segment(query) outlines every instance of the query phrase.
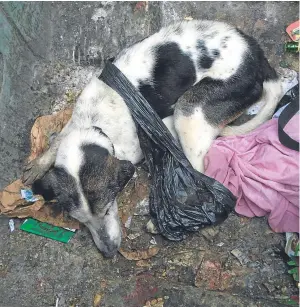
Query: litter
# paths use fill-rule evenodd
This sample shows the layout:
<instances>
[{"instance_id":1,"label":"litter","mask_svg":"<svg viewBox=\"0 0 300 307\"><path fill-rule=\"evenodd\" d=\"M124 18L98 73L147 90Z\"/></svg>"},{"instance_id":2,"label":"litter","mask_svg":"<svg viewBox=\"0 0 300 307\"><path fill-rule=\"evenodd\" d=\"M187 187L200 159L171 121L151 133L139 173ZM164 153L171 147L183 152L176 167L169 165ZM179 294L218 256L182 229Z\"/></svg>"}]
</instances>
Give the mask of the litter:
<instances>
[{"instance_id":1,"label":"litter","mask_svg":"<svg viewBox=\"0 0 300 307\"><path fill-rule=\"evenodd\" d=\"M135 210L134 215L139 216L144 216L149 215L149 200L150 199L146 198L144 199L138 203L137 204Z\"/></svg>"},{"instance_id":2,"label":"litter","mask_svg":"<svg viewBox=\"0 0 300 307\"><path fill-rule=\"evenodd\" d=\"M299 245L299 237L296 233L292 233L288 232L286 234L286 241L285 252L289 257L293 257L295 256L295 252L297 244Z\"/></svg>"},{"instance_id":3,"label":"litter","mask_svg":"<svg viewBox=\"0 0 300 307\"><path fill-rule=\"evenodd\" d=\"M41 236L52 239L59 242L68 243L73 236L74 236L75 232L74 230L68 230L61 227L54 226L47 223L43 223L31 218L27 218L21 226L20 229L26 232L32 233Z\"/></svg>"},{"instance_id":4,"label":"litter","mask_svg":"<svg viewBox=\"0 0 300 307\"><path fill-rule=\"evenodd\" d=\"M34 195L32 191L33 190L27 189L21 189L21 194L22 198L29 202L34 202L38 200L39 200L39 198L35 196Z\"/></svg>"},{"instance_id":5,"label":"litter","mask_svg":"<svg viewBox=\"0 0 300 307\"><path fill-rule=\"evenodd\" d=\"M202 227L214 225L225 220L235 204L235 199L231 192L218 182L194 170L178 144L157 114L151 107L147 101L141 94L127 79L117 67L108 61L99 78L118 93L122 97L129 108L138 128L138 134L141 147L151 175L151 183L149 200L150 210L150 214L156 227L162 235L171 240L179 241L183 239L187 233L198 230Z\"/></svg>"},{"instance_id":6,"label":"litter","mask_svg":"<svg viewBox=\"0 0 300 307\"><path fill-rule=\"evenodd\" d=\"M145 260L150 258L154 256L159 252L159 248L157 247L151 247L145 250L133 251L126 251L121 248L119 251L127 260L136 260L134 261L141 260Z\"/></svg>"},{"instance_id":7,"label":"litter","mask_svg":"<svg viewBox=\"0 0 300 307\"><path fill-rule=\"evenodd\" d=\"M242 265L244 265L250 262L250 259L238 249L235 249L231 251L231 254L237 258Z\"/></svg>"},{"instance_id":8,"label":"litter","mask_svg":"<svg viewBox=\"0 0 300 307\"><path fill-rule=\"evenodd\" d=\"M9 221L9 227L11 232L13 232L15 230L15 226L14 221L15 220L11 219Z\"/></svg>"},{"instance_id":9,"label":"litter","mask_svg":"<svg viewBox=\"0 0 300 307\"><path fill-rule=\"evenodd\" d=\"M150 244L155 245L157 245L157 243L154 237L152 237L150 241Z\"/></svg>"},{"instance_id":10,"label":"litter","mask_svg":"<svg viewBox=\"0 0 300 307\"><path fill-rule=\"evenodd\" d=\"M127 237L128 239L133 240L139 237L140 236L142 235L139 233L132 233L134 234L129 234Z\"/></svg>"},{"instance_id":11,"label":"litter","mask_svg":"<svg viewBox=\"0 0 300 307\"><path fill-rule=\"evenodd\" d=\"M286 31L287 33L294 42L299 42L300 38L300 20L298 20L289 25L286 29Z\"/></svg>"},{"instance_id":12,"label":"litter","mask_svg":"<svg viewBox=\"0 0 300 307\"><path fill-rule=\"evenodd\" d=\"M132 216L129 216L127 220L128 221L126 221L124 226L128 229L129 229L132 221Z\"/></svg>"},{"instance_id":13,"label":"litter","mask_svg":"<svg viewBox=\"0 0 300 307\"><path fill-rule=\"evenodd\" d=\"M224 242L221 242L215 245L219 246L217 247L222 247L224 244Z\"/></svg>"}]
</instances>

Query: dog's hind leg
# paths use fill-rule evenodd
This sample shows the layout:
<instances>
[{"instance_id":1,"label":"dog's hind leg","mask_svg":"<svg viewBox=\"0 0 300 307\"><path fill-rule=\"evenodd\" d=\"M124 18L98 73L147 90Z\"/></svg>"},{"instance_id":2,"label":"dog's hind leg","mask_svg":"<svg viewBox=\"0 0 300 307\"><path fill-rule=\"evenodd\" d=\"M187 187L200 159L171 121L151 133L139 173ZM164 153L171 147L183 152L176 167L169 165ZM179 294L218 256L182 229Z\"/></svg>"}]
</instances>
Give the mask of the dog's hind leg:
<instances>
[{"instance_id":1,"label":"dog's hind leg","mask_svg":"<svg viewBox=\"0 0 300 307\"><path fill-rule=\"evenodd\" d=\"M63 129L52 141L49 147L42 155L31 161L26 164L23 170L23 175L22 180L24 184L29 185L33 183L37 179L42 178L45 174L53 165L55 161L56 155L61 141L70 131L71 122L70 120Z\"/></svg>"},{"instance_id":2,"label":"dog's hind leg","mask_svg":"<svg viewBox=\"0 0 300 307\"><path fill-rule=\"evenodd\" d=\"M202 108L200 105L197 106L188 112L179 106L181 105L176 105L175 112L175 127L183 150L187 158L195 169L200 172L204 172L204 157L209 149L213 141L218 135L220 131L220 128L216 126L211 124L206 118Z\"/></svg>"},{"instance_id":3,"label":"dog's hind leg","mask_svg":"<svg viewBox=\"0 0 300 307\"><path fill-rule=\"evenodd\" d=\"M283 96L282 83L280 79L276 79L278 80L273 80L265 81L263 85L263 93L261 98L255 105L261 106L261 109L257 115L253 118L247 122L239 126L227 126L221 131L220 136L230 136L234 135L245 134L255 129L266 121L271 118L279 102Z\"/></svg>"}]
</instances>

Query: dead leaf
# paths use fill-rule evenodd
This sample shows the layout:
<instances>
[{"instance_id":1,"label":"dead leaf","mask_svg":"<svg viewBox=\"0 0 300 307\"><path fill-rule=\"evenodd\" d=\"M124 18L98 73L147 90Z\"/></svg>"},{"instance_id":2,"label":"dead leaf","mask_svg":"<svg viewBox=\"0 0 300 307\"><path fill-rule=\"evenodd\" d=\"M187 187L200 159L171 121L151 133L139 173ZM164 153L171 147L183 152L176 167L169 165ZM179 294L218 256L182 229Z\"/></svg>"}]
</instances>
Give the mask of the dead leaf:
<instances>
[{"instance_id":1,"label":"dead leaf","mask_svg":"<svg viewBox=\"0 0 300 307\"><path fill-rule=\"evenodd\" d=\"M193 20L193 17L189 16L187 16L183 18L185 19L183 20L189 21Z\"/></svg>"},{"instance_id":2,"label":"dead leaf","mask_svg":"<svg viewBox=\"0 0 300 307\"><path fill-rule=\"evenodd\" d=\"M37 157L47 149L48 145L49 137L54 133L59 133L68 122L72 114L73 108L69 108L61 111L55 114L51 115L42 116L37 118L31 130L31 153L28 159L29 162Z\"/></svg>"},{"instance_id":3,"label":"dead leaf","mask_svg":"<svg viewBox=\"0 0 300 307\"><path fill-rule=\"evenodd\" d=\"M136 266L141 267L149 267L151 266L151 262L148 260L139 260L136 262Z\"/></svg>"},{"instance_id":4,"label":"dead leaf","mask_svg":"<svg viewBox=\"0 0 300 307\"><path fill-rule=\"evenodd\" d=\"M159 252L159 248L157 247L150 247L150 248L146 250L134 251L126 251L122 249L120 249L120 253L128 260L145 260L150 258L154 256Z\"/></svg>"},{"instance_id":5,"label":"dead leaf","mask_svg":"<svg viewBox=\"0 0 300 307\"><path fill-rule=\"evenodd\" d=\"M94 297L93 303L93 307L100 307L100 304L102 299L102 295L100 294L96 294Z\"/></svg>"}]
</instances>

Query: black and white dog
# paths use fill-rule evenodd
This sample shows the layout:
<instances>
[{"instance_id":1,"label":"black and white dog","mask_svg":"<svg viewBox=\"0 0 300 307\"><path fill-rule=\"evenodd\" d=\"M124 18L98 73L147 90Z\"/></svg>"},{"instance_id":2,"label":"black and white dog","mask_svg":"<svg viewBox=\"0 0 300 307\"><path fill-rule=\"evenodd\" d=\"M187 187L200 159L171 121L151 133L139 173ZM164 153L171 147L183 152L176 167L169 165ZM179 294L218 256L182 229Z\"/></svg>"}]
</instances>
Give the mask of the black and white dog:
<instances>
[{"instance_id":1,"label":"black and white dog","mask_svg":"<svg viewBox=\"0 0 300 307\"><path fill-rule=\"evenodd\" d=\"M195 169L203 173L203 160L213 140L219 135L231 135L249 132L271 117L282 95L281 83L275 71L270 66L256 41L235 28L224 23L212 21L185 21L165 28L120 53L113 62L132 83L140 91L163 120L174 136L178 137L185 154ZM119 95L95 76L85 88L79 97L70 121L44 154L25 166L23 181L27 184L33 184L34 193L43 195L46 200L55 198L68 211L70 215L88 227L98 248L105 256L110 257L116 254L121 242L121 228L119 222L116 197L134 173L134 165L143 159L134 123L126 104ZM261 110L253 119L240 126L226 126L256 102L261 104ZM185 92L189 100L179 99Z\"/></svg>"}]
</instances>

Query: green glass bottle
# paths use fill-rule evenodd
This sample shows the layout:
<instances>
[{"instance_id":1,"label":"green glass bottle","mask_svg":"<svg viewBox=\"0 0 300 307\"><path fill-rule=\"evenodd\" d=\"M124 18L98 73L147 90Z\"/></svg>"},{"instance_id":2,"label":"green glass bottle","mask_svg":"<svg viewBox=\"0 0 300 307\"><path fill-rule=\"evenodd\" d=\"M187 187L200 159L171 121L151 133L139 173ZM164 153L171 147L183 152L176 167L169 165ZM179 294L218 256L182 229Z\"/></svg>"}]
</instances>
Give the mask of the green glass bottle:
<instances>
[{"instance_id":1,"label":"green glass bottle","mask_svg":"<svg viewBox=\"0 0 300 307\"><path fill-rule=\"evenodd\" d=\"M297 42L288 42L286 43L285 44L285 51L295 53L299 53L299 43Z\"/></svg>"}]
</instances>

